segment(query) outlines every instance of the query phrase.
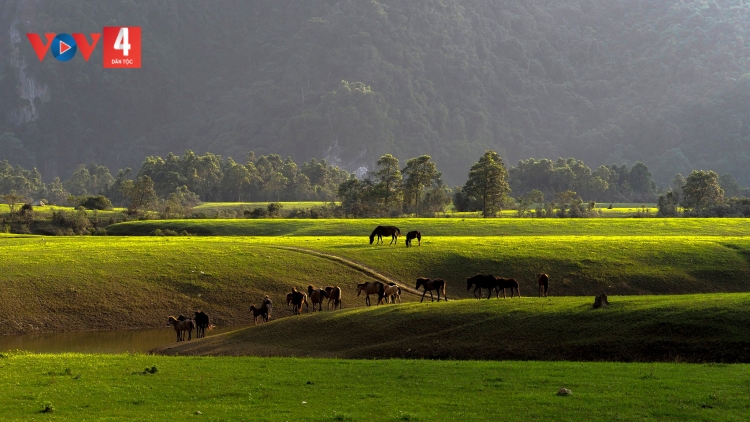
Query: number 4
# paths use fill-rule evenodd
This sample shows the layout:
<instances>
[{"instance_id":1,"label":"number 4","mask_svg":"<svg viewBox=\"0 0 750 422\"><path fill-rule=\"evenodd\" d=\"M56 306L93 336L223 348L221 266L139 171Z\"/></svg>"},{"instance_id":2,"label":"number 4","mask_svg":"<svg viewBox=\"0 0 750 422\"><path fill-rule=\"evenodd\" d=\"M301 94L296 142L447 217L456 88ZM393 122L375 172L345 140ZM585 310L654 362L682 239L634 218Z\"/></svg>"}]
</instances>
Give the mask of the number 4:
<instances>
[{"instance_id":1,"label":"number 4","mask_svg":"<svg viewBox=\"0 0 750 422\"><path fill-rule=\"evenodd\" d=\"M128 53L132 46L129 43L129 32L127 27L121 27L116 39L114 46L114 50L123 50L123 56L128 56Z\"/></svg>"}]
</instances>

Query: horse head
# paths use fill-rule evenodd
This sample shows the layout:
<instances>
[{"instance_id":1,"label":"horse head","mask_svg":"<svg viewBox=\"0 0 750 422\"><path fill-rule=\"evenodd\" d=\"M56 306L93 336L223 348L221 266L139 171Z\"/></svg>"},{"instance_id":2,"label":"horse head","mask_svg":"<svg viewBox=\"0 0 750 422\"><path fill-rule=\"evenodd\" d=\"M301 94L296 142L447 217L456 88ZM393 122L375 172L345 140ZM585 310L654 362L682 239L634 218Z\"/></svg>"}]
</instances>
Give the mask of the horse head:
<instances>
[{"instance_id":1,"label":"horse head","mask_svg":"<svg viewBox=\"0 0 750 422\"><path fill-rule=\"evenodd\" d=\"M417 278L417 283L415 289L419 289L424 284L426 289L426 285L429 280L428 278L424 278L420 277L421 278Z\"/></svg>"},{"instance_id":2,"label":"horse head","mask_svg":"<svg viewBox=\"0 0 750 422\"><path fill-rule=\"evenodd\" d=\"M365 285L363 282L362 284L358 284L357 289L358 291L357 296L361 296L360 295L362 291L365 287Z\"/></svg>"}]
</instances>

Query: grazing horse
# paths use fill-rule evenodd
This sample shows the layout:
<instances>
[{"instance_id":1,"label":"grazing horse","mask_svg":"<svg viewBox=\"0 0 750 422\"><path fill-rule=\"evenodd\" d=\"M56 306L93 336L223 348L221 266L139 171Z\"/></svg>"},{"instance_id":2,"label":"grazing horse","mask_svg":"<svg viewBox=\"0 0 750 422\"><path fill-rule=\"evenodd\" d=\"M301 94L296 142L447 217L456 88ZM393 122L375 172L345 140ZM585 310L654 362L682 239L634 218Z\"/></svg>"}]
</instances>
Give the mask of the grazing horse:
<instances>
[{"instance_id":1,"label":"grazing horse","mask_svg":"<svg viewBox=\"0 0 750 422\"><path fill-rule=\"evenodd\" d=\"M397 243L397 240L400 235L400 231L397 227L391 226L377 226L371 234L369 238L371 245L374 241L376 235L378 239L377 245L383 242L383 236L391 236L392 240L391 240L390 244Z\"/></svg>"},{"instance_id":2,"label":"grazing horse","mask_svg":"<svg viewBox=\"0 0 750 422\"><path fill-rule=\"evenodd\" d=\"M205 333L206 329L210 329L210 324L208 315L202 311L193 312L195 316L194 320L196 327L196 337L199 338L205 337Z\"/></svg>"},{"instance_id":3,"label":"grazing horse","mask_svg":"<svg viewBox=\"0 0 750 422\"><path fill-rule=\"evenodd\" d=\"M503 290L504 298L507 298L505 290L506 288L510 288L511 292L511 299L514 295L514 288L518 295L519 299L521 296L519 288L519 284L516 280L512 278L508 279L497 277L497 294L499 298L499 292L501 288Z\"/></svg>"},{"instance_id":4,"label":"grazing horse","mask_svg":"<svg viewBox=\"0 0 750 422\"><path fill-rule=\"evenodd\" d=\"M482 289L488 289L488 295L487 299L490 299L491 294L492 290L496 289L497 285L497 281L495 277L490 275L477 274L468 278L467 279L467 290L470 290L472 286L476 286L473 292L475 298L481 298ZM479 296L477 296L477 290L479 290ZM499 292L498 295L499 298Z\"/></svg>"},{"instance_id":5,"label":"grazing horse","mask_svg":"<svg viewBox=\"0 0 750 422\"><path fill-rule=\"evenodd\" d=\"M308 296L303 292L296 291L298 290L294 286L291 295L291 303L293 307L293 315L302 314L302 307L303 303L307 308L309 313L309 309Z\"/></svg>"},{"instance_id":6,"label":"grazing horse","mask_svg":"<svg viewBox=\"0 0 750 422\"><path fill-rule=\"evenodd\" d=\"M400 304L401 302L401 289L398 285L392 284L385 287L384 294L386 304L387 303L396 303L397 299Z\"/></svg>"},{"instance_id":7,"label":"grazing horse","mask_svg":"<svg viewBox=\"0 0 750 422\"><path fill-rule=\"evenodd\" d=\"M268 322L271 312L272 306L272 302L268 295L265 296L260 307L256 308L254 305L250 306L250 310L253 315L254 319L254 323L257 324L258 317L262 317L263 322Z\"/></svg>"},{"instance_id":8,"label":"grazing horse","mask_svg":"<svg viewBox=\"0 0 750 422\"><path fill-rule=\"evenodd\" d=\"M358 291L357 296L359 296L364 291L366 295L366 299L365 301L367 306L371 306L370 297L368 297L372 294L377 294L378 298L377 306L383 301L385 289L385 285L381 282L377 281L368 282L362 283L357 286Z\"/></svg>"},{"instance_id":9,"label":"grazing horse","mask_svg":"<svg viewBox=\"0 0 750 422\"><path fill-rule=\"evenodd\" d=\"M341 288L337 286L329 286L325 288L328 298L328 302L327 306L330 310L331 301L333 301L334 311L338 305L340 309L342 306L342 299L341 301L342 293Z\"/></svg>"},{"instance_id":10,"label":"grazing horse","mask_svg":"<svg viewBox=\"0 0 750 422\"><path fill-rule=\"evenodd\" d=\"M308 294L313 306L313 311L315 310L315 306L317 303L319 307L319 311L322 311L322 302L323 298L327 298L328 295L325 289L317 289L312 285L308 285Z\"/></svg>"},{"instance_id":11,"label":"grazing horse","mask_svg":"<svg viewBox=\"0 0 750 422\"><path fill-rule=\"evenodd\" d=\"M187 331L188 333L188 340L191 340L192 335L192 331L194 328L194 323L192 319L186 318L181 321L173 316L168 317L168 325L172 325L176 331L177 337L177 341L184 341L184 332Z\"/></svg>"},{"instance_id":12,"label":"grazing horse","mask_svg":"<svg viewBox=\"0 0 750 422\"><path fill-rule=\"evenodd\" d=\"M421 232L419 231L412 231L407 233L406 238L406 247L410 247L411 245L411 241L416 238L418 241L418 245L421 246Z\"/></svg>"},{"instance_id":13,"label":"grazing horse","mask_svg":"<svg viewBox=\"0 0 750 422\"><path fill-rule=\"evenodd\" d=\"M262 320L266 322L268 321L268 308L261 306L260 308L256 308L254 305L250 305L250 310L253 315L254 319L254 324L257 324L258 317L262 317Z\"/></svg>"},{"instance_id":14,"label":"grazing horse","mask_svg":"<svg viewBox=\"0 0 750 422\"><path fill-rule=\"evenodd\" d=\"M549 277L546 273L542 273L537 275L537 279L539 288L539 297L541 297L543 292L544 297L547 297L548 286L549 282Z\"/></svg>"},{"instance_id":15,"label":"grazing horse","mask_svg":"<svg viewBox=\"0 0 750 422\"><path fill-rule=\"evenodd\" d=\"M417 283L415 289L419 290L418 289L423 286L425 290L420 301L420 303L423 301L425 294L429 291L431 295L431 301L434 301L432 290L436 290L438 297L438 303L440 300L440 293L442 292L445 301L448 301L445 291L446 282L441 279L432 279L421 277L417 279Z\"/></svg>"}]
</instances>

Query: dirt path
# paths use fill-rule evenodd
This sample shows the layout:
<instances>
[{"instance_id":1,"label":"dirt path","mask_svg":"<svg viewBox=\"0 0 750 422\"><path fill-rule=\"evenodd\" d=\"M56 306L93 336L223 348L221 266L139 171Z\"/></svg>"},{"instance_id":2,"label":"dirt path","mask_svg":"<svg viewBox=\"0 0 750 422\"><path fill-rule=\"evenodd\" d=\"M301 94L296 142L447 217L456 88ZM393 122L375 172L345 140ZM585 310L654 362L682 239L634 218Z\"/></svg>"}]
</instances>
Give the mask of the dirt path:
<instances>
[{"instance_id":1,"label":"dirt path","mask_svg":"<svg viewBox=\"0 0 750 422\"><path fill-rule=\"evenodd\" d=\"M392 279L378 272L373 269L351 260L336 255L303 248L284 246L267 246L271 248L283 249L300 253L311 255L322 258L331 260L338 263L360 272L379 281L386 283L393 283L401 287L402 291L408 293L422 297L422 292L409 287L402 283Z\"/></svg>"}]
</instances>

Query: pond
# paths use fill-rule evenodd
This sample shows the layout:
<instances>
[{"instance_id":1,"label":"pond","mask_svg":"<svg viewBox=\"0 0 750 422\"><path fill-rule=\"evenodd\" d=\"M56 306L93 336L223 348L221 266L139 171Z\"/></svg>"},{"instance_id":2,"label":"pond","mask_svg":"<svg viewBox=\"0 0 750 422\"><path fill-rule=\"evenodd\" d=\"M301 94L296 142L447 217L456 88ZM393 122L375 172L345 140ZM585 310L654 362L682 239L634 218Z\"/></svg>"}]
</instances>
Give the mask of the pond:
<instances>
[{"instance_id":1,"label":"pond","mask_svg":"<svg viewBox=\"0 0 750 422\"><path fill-rule=\"evenodd\" d=\"M0 352L19 349L39 353L63 353L67 352L82 353L144 353L156 347L167 345L175 342L176 335L172 327L163 327L165 328L75 332L31 334L12 336L0 336ZM207 337L243 328L247 326L227 326L225 327L215 327L211 330L205 332ZM195 340L195 330L192 338Z\"/></svg>"}]
</instances>

